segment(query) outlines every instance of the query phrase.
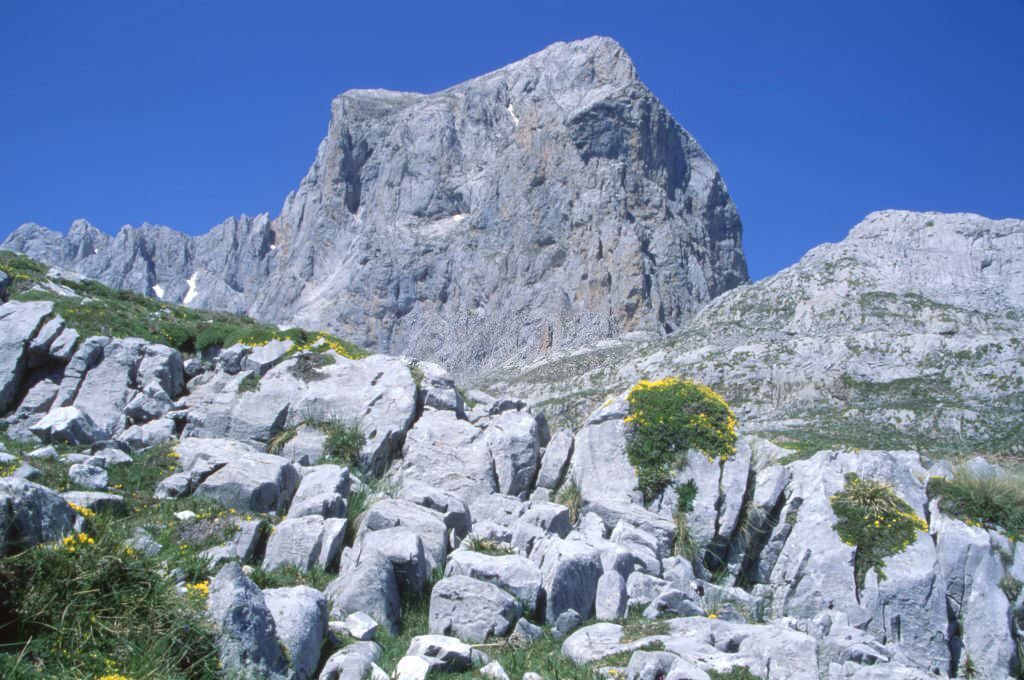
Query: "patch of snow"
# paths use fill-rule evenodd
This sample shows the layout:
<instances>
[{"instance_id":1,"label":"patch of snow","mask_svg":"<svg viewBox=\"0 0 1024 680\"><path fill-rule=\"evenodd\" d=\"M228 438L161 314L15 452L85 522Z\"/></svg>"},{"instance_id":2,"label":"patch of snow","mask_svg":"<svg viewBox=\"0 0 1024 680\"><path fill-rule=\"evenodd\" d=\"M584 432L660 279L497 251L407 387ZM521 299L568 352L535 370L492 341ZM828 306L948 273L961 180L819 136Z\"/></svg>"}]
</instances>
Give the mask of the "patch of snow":
<instances>
[{"instance_id":1,"label":"patch of snow","mask_svg":"<svg viewBox=\"0 0 1024 680\"><path fill-rule=\"evenodd\" d=\"M93 247L92 252L93 255L97 254L98 252L97 248Z\"/></svg>"},{"instance_id":2,"label":"patch of snow","mask_svg":"<svg viewBox=\"0 0 1024 680\"><path fill-rule=\"evenodd\" d=\"M276 244L271 244L269 248L271 251L276 250Z\"/></svg>"},{"instance_id":3,"label":"patch of snow","mask_svg":"<svg viewBox=\"0 0 1024 680\"><path fill-rule=\"evenodd\" d=\"M457 223L462 221L466 218L466 214L456 214L452 216L452 219Z\"/></svg>"},{"instance_id":4,"label":"patch of snow","mask_svg":"<svg viewBox=\"0 0 1024 680\"><path fill-rule=\"evenodd\" d=\"M510 102L507 106L507 110L512 119L515 126L518 127L519 123L519 119L514 110L513 104Z\"/></svg>"},{"instance_id":5,"label":"patch of snow","mask_svg":"<svg viewBox=\"0 0 1024 680\"><path fill-rule=\"evenodd\" d=\"M182 301L182 304L187 305L195 299L198 293L197 286L198 271L195 271L187 281L188 286L188 290Z\"/></svg>"},{"instance_id":6,"label":"patch of snow","mask_svg":"<svg viewBox=\"0 0 1024 680\"><path fill-rule=\"evenodd\" d=\"M164 297L164 291L163 287L158 284L154 284L152 287L153 291L158 298L162 300Z\"/></svg>"}]
</instances>

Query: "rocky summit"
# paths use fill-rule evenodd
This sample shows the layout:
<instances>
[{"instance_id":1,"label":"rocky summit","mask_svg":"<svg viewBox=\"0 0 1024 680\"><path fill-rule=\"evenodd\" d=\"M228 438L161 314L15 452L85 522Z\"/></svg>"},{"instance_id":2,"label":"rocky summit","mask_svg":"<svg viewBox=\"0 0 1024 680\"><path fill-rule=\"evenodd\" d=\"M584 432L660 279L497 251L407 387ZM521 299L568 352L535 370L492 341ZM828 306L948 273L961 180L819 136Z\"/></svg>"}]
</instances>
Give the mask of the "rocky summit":
<instances>
[{"instance_id":1,"label":"rocky summit","mask_svg":"<svg viewBox=\"0 0 1024 680\"><path fill-rule=\"evenodd\" d=\"M1024 406L1024 220L888 210L871 214L840 243L822 245L776 276L747 285L736 212L713 165L638 80L620 46L605 38L558 45L489 75L432 96L363 90L339 96L316 162L279 217L233 220L195 239L162 227L125 228L114 238L78 222L65 237L29 224L6 243L51 265L0 249L0 675L15 677L421 680L449 676L501 679L843 680L1022 677L1024 670L1024 485L1021 416ZM315 329L285 328L205 307L249 312L265 320L309 322Z\"/></svg>"},{"instance_id":2,"label":"rocky summit","mask_svg":"<svg viewBox=\"0 0 1024 680\"><path fill-rule=\"evenodd\" d=\"M580 346L633 331L662 334L676 329L704 303L747 280L739 217L716 166L639 79L631 60L613 39L595 38L559 44L497 71L431 95L373 90L350 91L334 99L328 132L305 179L286 200L279 216L232 219L195 239L163 227L124 228L113 238L79 220L65 236L34 225L23 225L2 244L41 261L77 271L113 286L193 306L246 313L264 321L328 330L373 350L440 360L461 376L554 349Z\"/></svg>"}]
</instances>

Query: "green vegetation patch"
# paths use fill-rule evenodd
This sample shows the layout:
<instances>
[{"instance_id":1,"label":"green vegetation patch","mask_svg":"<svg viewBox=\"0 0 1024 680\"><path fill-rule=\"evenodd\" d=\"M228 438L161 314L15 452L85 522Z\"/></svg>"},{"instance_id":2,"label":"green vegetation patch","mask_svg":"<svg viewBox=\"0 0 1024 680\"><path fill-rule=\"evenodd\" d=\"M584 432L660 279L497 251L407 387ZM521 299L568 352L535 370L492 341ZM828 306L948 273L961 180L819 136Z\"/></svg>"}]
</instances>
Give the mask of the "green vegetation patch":
<instances>
[{"instance_id":1,"label":"green vegetation patch","mask_svg":"<svg viewBox=\"0 0 1024 680\"><path fill-rule=\"evenodd\" d=\"M725 461L735 453L736 435L736 419L723 397L704 385L693 381L671 377L655 381L641 381L631 389L628 395L630 413L625 422L631 426L627 443L627 455L637 474L640 488L648 502L665 490L672 478L672 471L685 465L687 452L690 448L699 450L711 460Z\"/></svg>"},{"instance_id":2,"label":"green vegetation patch","mask_svg":"<svg viewBox=\"0 0 1024 680\"><path fill-rule=\"evenodd\" d=\"M124 525L94 514L86 531L70 535L57 544L37 546L0 562L0 620L3 643L0 647L0 671L7 677L97 677L107 674L121 674L131 677L191 678L216 676L217 662L213 631L204 614L207 582L190 583L184 594L179 592L164 573L161 562L127 546Z\"/></svg>"},{"instance_id":3,"label":"green vegetation patch","mask_svg":"<svg viewBox=\"0 0 1024 680\"><path fill-rule=\"evenodd\" d=\"M336 418L315 424L325 433L326 438L323 444L323 462L343 464L353 467L357 466L359 461L359 453L366 441L365 436L357 423L350 423Z\"/></svg>"},{"instance_id":4,"label":"green vegetation patch","mask_svg":"<svg viewBox=\"0 0 1024 680\"><path fill-rule=\"evenodd\" d=\"M743 666L734 666L727 671L708 670L708 675L713 680L760 680L758 676L754 674L747 668Z\"/></svg>"},{"instance_id":5,"label":"green vegetation patch","mask_svg":"<svg viewBox=\"0 0 1024 680\"><path fill-rule=\"evenodd\" d=\"M93 280L52 279L56 283L71 291L75 296L62 295L38 286L46 281L49 268L22 255L0 249L0 269L12 277L10 298L20 300L48 300L53 302L57 313L82 336L138 337L148 341L167 345L186 353L199 353L209 347L226 347L240 342L254 346L263 345L273 340L291 340L294 345L290 354L308 351L321 352L332 350L342 356L354 359L365 357L368 353L360 347L327 333L295 329L282 330L241 315L222 312L212 312L166 303L158 299L127 291L113 289Z\"/></svg>"},{"instance_id":6,"label":"green vegetation patch","mask_svg":"<svg viewBox=\"0 0 1024 680\"><path fill-rule=\"evenodd\" d=\"M885 579L884 566L886 558L902 551L916 540L916 531L927 531L927 524L886 484L873 480L863 480L853 473L847 473L845 489L831 497L831 506L839 521L833 526L845 544L855 547L855 581L858 592L863 589L865 576L873 568L880 580Z\"/></svg>"},{"instance_id":7,"label":"green vegetation patch","mask_svg":"<svg viewBox=\"0 0 1024 680\"><path fill-rule=\"evenodd\" d=\"M939 507L944 513L963 520L971 525L1000 530L1015 540L1024 539L1024 478L1012 474L998 475L975 474L965 469L958 469L951 480L935 477L929 479L928 488L929 497L939 499Z\"/></svg>"},{"instance_id":8,"label":"green vegetation patch","mask_svg":"<svg viewBox=\"0 0 1024 680\"><path fill-rule=\"evenodd\" d=\"M567 507L569 512L571 524L575 526L579 520L582 513L583 502L581 489L575 479L569 478L561 486L555 496L555 502Z\"/></svg>"}]
</instances>

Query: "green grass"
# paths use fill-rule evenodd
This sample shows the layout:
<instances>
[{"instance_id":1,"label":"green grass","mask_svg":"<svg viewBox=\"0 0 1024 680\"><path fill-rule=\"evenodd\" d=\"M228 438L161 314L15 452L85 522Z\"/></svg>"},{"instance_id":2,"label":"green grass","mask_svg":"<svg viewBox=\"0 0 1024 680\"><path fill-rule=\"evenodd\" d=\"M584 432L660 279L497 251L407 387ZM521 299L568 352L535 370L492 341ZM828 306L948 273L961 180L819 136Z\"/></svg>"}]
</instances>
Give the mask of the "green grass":
<instances>
[{"instance_id":1,"label":"green grass","mask_svg":"<svg viewBox=\"0 0 1024 680\"><path fill-rule=\"evenodd\" d=\"M291 565L270 571L257 566L253 571L250 577L261 589L291 587L301 585L306 585L318 590L323 591L331 581L337 578L337 574L330 573L318 567L305 571Z\"/></svg>"},{"instance_id":2,"label":"green grass","mask_svg":"<svg viewBox=\"0 0 1024 680\"><path fill-rule=\"evenodd\" d=\"M727 671L720 671L711 670L707 673L712 680L760 680L759 676L755 675L748 669L742 666L734 666Z\"/></svg>"},{"instance_id":3,"label":"green grass","mask_svg":"<svg viewBox=\"0 0 1024 680\"><path fill-rule=\"evenodd\" d=\"M993 475L976 475L965 469L958 469L950 480L934 477L929 480L928 489L929 497L938 498L940 509L945 513L963 520L973 525L1002 530L1008 536L1016 540L1024 539L1024 477L1015 474Z\"/></svg>"},{"instance_id":4,"label":"green grass","mask_svg":"<svg viewBox=\"0 0 1024 680\"><path fill-rule=\"evenodd\" d=\"M470 535L465 538L459 547L467 550L483 554L495 556L501 556L514 554L514 550L509 546L490 539L483 539Z\"/></svg>"},{"instance_id":5,"label":"green grass","mask_svg":"<svg viewBox=\"0 0 1024 680\"><path fill-rule=\"evenodd\" d=\"M237 388L237 392L240 394L248 392L259 392L261 384L261 379L259 373L253 372L245 376L240 382Z\"/></svg>"}]
</instances>

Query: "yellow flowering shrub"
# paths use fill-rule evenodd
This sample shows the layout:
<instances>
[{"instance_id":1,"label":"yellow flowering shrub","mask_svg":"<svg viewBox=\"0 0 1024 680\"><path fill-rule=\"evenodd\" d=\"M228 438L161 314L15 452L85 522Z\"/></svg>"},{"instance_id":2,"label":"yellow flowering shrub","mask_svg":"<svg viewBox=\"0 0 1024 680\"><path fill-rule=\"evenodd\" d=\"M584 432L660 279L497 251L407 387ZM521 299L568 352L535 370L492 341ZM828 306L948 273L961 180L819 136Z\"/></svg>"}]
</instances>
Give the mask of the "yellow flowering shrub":
<instances>
[{"instance_id":1,"label":"yellow flowering shrub","mask_svg":"<svg viewBox=\"0 0 1024 680\"><path fill-rule=\"evenodd\" d=\"M927 525L904 500L897 496L887 484L873 480L864 480L850 472L846 477L844 490L831 497L831 506L838 519L834 527L843 542L856 548L854 557L855 579L858 592L862 589L867 572L873 568L880 580L885 578L884 569L885 559L904 550L916 539L916 531L927 531Z\"/></svg>"},{"instance_id":2,"label":"yellow flowering shrub","mask_svg":"<svg viewBox=\"0 0 1024 680\"><path fill-rule=\"evenodd\" d=\"M725 461L735 453L737 420L723 397L705 385L689 380L670 377L655 381L641 380L628 393L630 412L625 421L630 427L627 443L627 455L637 473L640 489L648 501L660 494L671 481L672 471L685 465L687 452L694 448L712 460Z\"/></svg>"}]
</instances>

